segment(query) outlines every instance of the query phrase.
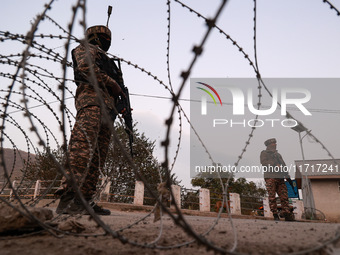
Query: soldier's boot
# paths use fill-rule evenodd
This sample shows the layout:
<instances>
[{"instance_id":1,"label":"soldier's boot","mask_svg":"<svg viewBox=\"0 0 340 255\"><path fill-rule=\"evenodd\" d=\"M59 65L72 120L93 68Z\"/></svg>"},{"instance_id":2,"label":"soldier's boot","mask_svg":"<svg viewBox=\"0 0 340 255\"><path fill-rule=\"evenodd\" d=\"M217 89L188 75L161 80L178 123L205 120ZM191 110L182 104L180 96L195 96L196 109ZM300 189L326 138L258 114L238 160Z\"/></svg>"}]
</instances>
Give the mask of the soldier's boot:
<instances>
[{"instance_id":1,"label":"soldier's boot","mask_svg":"<svg viewBox=\"0 0 340 255\"><path fill-rule=\"evenodd\" d=\"M90 205L93 209L96 214L101 215L109 215L111 214L110 210L102 208L102 207L97 205L96 203L92 202Z\"/></svg>"},{"instance_id":2,"label":"soldier's boot","mask_svg":"<svg viewBox=\"0 0 340 255\"><path fill-rule=\"evenodd\" d=\"M295 221L295 218L293 213L286 213L284 214L285 220L286 221Z\"/></svg>"},{"instance_id":3,"label":"soldier's boot","mask_svg":"<svg viewBox=\"0 0 340 255\"><path fill-rule=\"evenodd\" d=\"M66 213L66 208L73 203L72 200L73 200L75 196L74 192L65 192L61 195L60 200L60 201L57 207L56 212L58 214Z\"/></svg>"},{"instance_id":4,"label":"soldier's boot","mask_svg":"<svg viewBox=\"0 0 340 255\"><path fill-rule=\"evenodd\" d=\"M64 211L66 211L63 213L72 215L81 214L85 214L86 210L82 203L76 197L72 202Z\"/></svg>"},{"instance_id":5,"label":"soldier's boot","mask_svg":"<svg viewBox=\"0 0 340 255\"><path fill-rule=\"evenodd\" d=\"M83 204L80 200L76 198L64 211L65 214L75 215L78 214L89 215L89 213L85 208ZM91 204L90 202L90 207L92 207L92 208L97 215L109 215L111 214L110 210L105 209L97 205L96 203L92 202Z\"/></svg>"},{"instance_id":6,"label":"soldier's boot","mask_svg":"<svg viewBox=\"0 0 340 255\"><path fill-rule=\"evenodd\" d=\"M274 214L273 215L275 221L280 221L280 219L277 213L276 213Z\"/></svg>"},{"instance_id":7,"label":"soldier's boot","mask_svg":"<svg viewBox=\"0 0 340 255\"><path fill-rule=\"evenodd\" d=\"M55 197L60 197L66 192L64 188L65 187L59 187L55 192L55 194L54 192Z\"/></svg>"}]
</instances>

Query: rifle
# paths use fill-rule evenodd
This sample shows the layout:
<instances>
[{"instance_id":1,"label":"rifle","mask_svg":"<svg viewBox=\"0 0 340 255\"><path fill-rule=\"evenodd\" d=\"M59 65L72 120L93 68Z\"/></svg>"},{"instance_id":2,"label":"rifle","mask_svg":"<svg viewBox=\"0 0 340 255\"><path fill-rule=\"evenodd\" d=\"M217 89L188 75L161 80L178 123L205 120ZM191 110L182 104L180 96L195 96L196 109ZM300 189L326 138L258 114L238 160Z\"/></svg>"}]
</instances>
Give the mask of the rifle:
<instances>
[{"instance_id":1,"label":"rifle","mask_svg":"<svg viewBox=\"0 0 340 255\"><path fill-rule=\"evenodd\" d=\"M130 152L132 158L133 156L133 146L132 148L133 140L133 128L132 111L130 103L129 93L128 88L124 85L124 81L123 81L121 68L120 61L119 59L112 58L110 59L112 67L116 70L114 70L116 81L122 90L122 92L125 94L118 97L115 108L117 108L111 113L112 115L113 120L115 119L118 114L122 114L125 124L125 130L129 138ZM118 68L117 66L115 62L115 60L118 64Z\"/></svg>"},{"instance_id":2,"label":"rifle","mask_svg":"<svg viewBox=\"0 0 340 255\"><path fill-rule=\"evenodd\" d=\"M130 151L131 157L133 157L133 146L132 148L133 140L133 124L132 115L128 88L124 84L122 75L120 59L114 58L110 58L110 62L109 65L104 65L104 70L106 70L110 77L116 81L120 87L124 95L120 95L117 99L117 102L114 109L111 113L113 122L118 114L122 114L125 124L125 130L128 135L129 139ZM112 6L108 6L108 15L106 27L108 27L109 21L112 11ZM118 67L115 62L115 60L118 64Z\"/></svg>"}]
</instances>

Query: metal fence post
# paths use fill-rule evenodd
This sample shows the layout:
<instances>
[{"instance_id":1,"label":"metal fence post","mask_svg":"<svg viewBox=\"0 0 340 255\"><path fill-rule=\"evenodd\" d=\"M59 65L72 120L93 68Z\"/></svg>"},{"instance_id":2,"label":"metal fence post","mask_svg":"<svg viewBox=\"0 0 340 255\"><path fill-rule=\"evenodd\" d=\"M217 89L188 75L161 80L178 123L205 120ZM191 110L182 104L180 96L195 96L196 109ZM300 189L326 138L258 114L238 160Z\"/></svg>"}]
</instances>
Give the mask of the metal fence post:
<instances>
[{"instance_id":1,"label":"metal fence post","mask_svg":"<svg viewBox=\"0 0 340 255\"><path fill-rule=\"evenodd\" d=\"M200 211L206 212L206 211L210 212L210 191L209 189L201 188L199 191L199 199Z\"/></svg>"},{"instance_id":2,"label":"metal fence post","mask_svg":"<svg viewBox=\"0 0 340 255\"><path fill-rule=\"evenodd\" d=\"M12 183L12 189L10 190L10 194L9 197L11 201L13 194L13 190L16 189L16 183L15 179Z\"/></svg>"},{"instance_id":3,"label":"metal fence post","mask_svg":"<svg viewBox=\"0 0 340 255\"><path fill-rule=\"evenodd\" d=\"M263 205L264 217L273 217L270 210L269 203L269 199L268 197L264 197L263 200Z\"/></svg>"},{"instance_id":4,"label":"metal fence post","mask_svg":"<svg viewBox=\"0 0 340 255\"><path fill-rule=\"evenodd\" d=\"M136 181L135 184L134 196L134 200L133 204L136 205L143 205L144 195L144 183L141 181Z\"/></svg>"},{"instance_id":5,"label":"metal fence post","mask_svg":"<svg viewBox=\"0 0 340 255\"><path fill-rule=\"evenodd\" d=\"M230 210L231 214L237 215L241 215L241 206L240 195L237 193L231 193L229 194L230 198Z\"/></svg>"},{"instance_id":6,"label":"metal fence post","mask_svg":"<svg viewBox=\"0 0 340 255\"><path fill-rule=\"evenodd\" d=\"M173 202L177 204L178 208L181 208L181 187L177 185L171 185L172 192L174 197L171 198L171 202L173 203Z\"/></svg>"},{"instance_id":7,"label":"metal fence post","mask_svg":"<svg viewBox=\"0 0 340 255\"><path fill-rule=\"evenodd\" d=\"M35 186L33 198L36 199L37 196L39 195L41 186L40 180L37 180Z\"/></svg>"},{"instance_id":8,"label":"metal fence post","mask_svg":"<svg viewBox=\"0 0 340 255\"><path fill-rule=\"evenodd\" d=\"M304 205L302 200L295 200L297 201L293 201L293 206L297 208L294 209L295 218L296 220L300 220L302 219L302 215L304 212Z\"/></svg>"},{"instance_id":9,"label":"metal fence post","mask_svg":"<svg viewBox=\"0 0 340 255\"><path fill-rule=\"evenodd\" d=\"M100 194L100 201L107 201L105 202L109 201L109 196L110 198L109 194L110 194L111 181L107 181L108 177L106 177L102 179L102 186L106 183L106 184L101 193Z\"/></svg>"}]
</instances>

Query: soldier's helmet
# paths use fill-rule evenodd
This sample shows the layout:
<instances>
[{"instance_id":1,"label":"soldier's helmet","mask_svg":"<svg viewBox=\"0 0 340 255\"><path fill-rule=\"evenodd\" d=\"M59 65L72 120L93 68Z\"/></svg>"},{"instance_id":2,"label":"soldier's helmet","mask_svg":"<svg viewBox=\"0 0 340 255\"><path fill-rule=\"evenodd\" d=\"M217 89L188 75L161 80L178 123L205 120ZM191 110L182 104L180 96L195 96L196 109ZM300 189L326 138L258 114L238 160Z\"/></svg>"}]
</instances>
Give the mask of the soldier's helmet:
<instances>
[{"instance_id":1,"label":"soldier's helmet","mask_svg":"<svg viewBox=\"0 0 340 255\"><path fill-rule=\"evenodd\" d=\"M106 51L110 48L111 42L111 33L110 29L105 26L100 25L96 25L96 26L89 27L86 31L85 35L89 43L97 45L103 50Z\"/></svg>"}]
</instances>

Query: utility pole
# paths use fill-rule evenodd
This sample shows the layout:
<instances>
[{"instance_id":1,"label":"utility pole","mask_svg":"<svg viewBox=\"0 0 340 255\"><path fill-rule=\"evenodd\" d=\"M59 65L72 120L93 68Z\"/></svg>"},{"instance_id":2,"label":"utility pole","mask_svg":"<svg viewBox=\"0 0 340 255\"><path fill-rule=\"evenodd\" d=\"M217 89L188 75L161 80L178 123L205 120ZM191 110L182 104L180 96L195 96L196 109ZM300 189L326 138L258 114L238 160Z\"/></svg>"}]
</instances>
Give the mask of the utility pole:
<instances>
[{"instance_id":1,"label":"utility pole","mask_svg":"<svg viewBox=\"0 0 340 255\"><path fill-rule=\"evenodd\" d=\"M305 163L305 157L303 147L303 140L311 131L306 128L302 123L298 122L297 126L290 128L299 134L299 140L302 157L303 162L302 171L302 193L305 210L305 213L310 212L310 215L311 219L314 219L316 214L315 209L315 205L313 193L311 187L311 183L308 177L308 175L307 171L304 171ZM307 133L303 136L301 136L302 131Z\"/></svg>"}]
</instances>

